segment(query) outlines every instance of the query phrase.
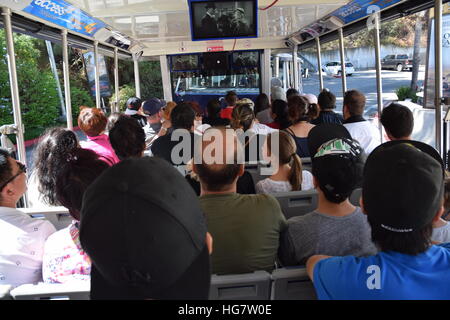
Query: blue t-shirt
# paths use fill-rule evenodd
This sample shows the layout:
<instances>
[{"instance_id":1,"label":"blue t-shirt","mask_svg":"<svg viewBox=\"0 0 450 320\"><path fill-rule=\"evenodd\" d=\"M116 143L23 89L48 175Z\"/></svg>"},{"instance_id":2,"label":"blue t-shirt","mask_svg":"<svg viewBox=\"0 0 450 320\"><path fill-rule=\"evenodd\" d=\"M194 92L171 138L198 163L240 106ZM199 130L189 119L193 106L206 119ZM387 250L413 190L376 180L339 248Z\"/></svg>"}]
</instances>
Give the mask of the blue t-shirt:
<instances>
[{"instance_id":1,"label":"blue t-shirt","mask_svg":"<svg viewBox=\"0 0 450 320\"><path fill-rule=\"evenodd\" d=\"M359 258L351 256L329 258L319 261L314 268L314 285L319 299L358 300L372 300L381 299L385 300L396 299L400 300L407 299L423 300L428 299L450 299L450 243L432 246L425 252L416 256L392 252L381 252L373 256Z\"/></svg>"}]
</instances>

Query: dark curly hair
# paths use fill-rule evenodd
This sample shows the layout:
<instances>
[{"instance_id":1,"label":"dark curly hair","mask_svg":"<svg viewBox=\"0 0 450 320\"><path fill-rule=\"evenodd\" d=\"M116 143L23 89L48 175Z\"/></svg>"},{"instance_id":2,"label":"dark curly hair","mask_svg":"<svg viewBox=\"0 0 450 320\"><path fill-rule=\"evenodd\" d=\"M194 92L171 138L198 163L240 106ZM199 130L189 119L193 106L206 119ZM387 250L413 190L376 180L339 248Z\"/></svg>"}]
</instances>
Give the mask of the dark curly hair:
<instances>
[{"instance_id":1,"label":"dark curly hair","mask_svg":"<svg viewBox=\"0 0 450 320\"><path fill-rule=\"evenodd\" d=\"M141 157L143 152L145 149L145 134L143 129L136 120L130 117L125 115L121 115L116 121L112 127L109 132L109 137L111 145L119 159L122 160L132 157Z\"/></svg>"},{"instance_id":2,"label":"dark curly hair","mask_svg":"<svg viewBox=\"0 0 450 320\"><path fill-rule=\"evenodd\" d=\"M74 153L79 147L78 139L74 132L68 129L60 127L48 128L41 137L34 153L34 166L33 170L35 173L39 182L38 190L42 195L44 202L50 205L60 205L55 193L56 178L59 172L62 168L62 164L66 164L68 160L72 158Z\"/></svg>"},{"instance_id":3,"label":"dark curly hair","mask_svg":"<svg viewBox=\"0 0 450 320\"><path fill-rule=\"evenodd\" d=\"M85 191L94 180L105 170L109 168L109 165L100 159L96 153L91 150L79 148L77 148L65 162L61 163L61 167L56 177L56 182L55 189L56 197L60 204L67 208L72 217L79 221L80 219L80 212L82 204L82 199Z\"/></svg>"}]
</instances>

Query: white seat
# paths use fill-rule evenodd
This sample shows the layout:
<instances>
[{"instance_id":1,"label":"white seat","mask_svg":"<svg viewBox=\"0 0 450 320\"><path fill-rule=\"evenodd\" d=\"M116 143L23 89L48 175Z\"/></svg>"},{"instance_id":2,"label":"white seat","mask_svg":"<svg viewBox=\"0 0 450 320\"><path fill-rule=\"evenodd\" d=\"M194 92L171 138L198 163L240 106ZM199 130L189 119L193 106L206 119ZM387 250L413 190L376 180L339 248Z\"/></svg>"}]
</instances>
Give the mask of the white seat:
<instances>
[{"instance_id":1,"label":"white seat","mask_svg":"<svg viewBox=\"0 0 450 320\"><path fill-rule=\"evenodd\" d=\"M0 285L0 300L11 300L12 298L10 294L12 287L11 285Z\"/></svg>"},{"instance_id":2,"label":"white seat","mask_svg":"<svg viewBox=\"0 0 450 320\"><path fill-rule=\"evenodd\" d=\"M25 284L13 289L10 293L13 299L18 300L90 300L90 281L79 281L65 284L56 284L40 283L36 285L32 284Z\"/></svg>"},{"instance_id":3,"label":"white seat","mask_svg":"<svg viewBox=\"0 0 450 320\"><path fill-rule=\"evenodd\" d=\"M66 227L71 223L73 219L70 215L67 208L60 206L51 207L39 208L40 207L32 208L21 208L19 209L34 218L46 219L52 223L55 227L58 230L62 229Z\"/></svg>"}]
</instances>

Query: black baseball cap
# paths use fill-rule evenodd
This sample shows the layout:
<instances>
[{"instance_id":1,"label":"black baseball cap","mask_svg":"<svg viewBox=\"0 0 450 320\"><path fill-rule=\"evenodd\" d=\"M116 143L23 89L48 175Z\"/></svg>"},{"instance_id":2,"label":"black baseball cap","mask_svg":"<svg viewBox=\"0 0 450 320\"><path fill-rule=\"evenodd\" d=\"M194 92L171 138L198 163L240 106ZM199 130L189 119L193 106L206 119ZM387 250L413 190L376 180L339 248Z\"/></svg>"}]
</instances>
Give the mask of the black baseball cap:
<instances>
[{"instance_id":1,"label":"black baseball cap","mask_svg":"<svg viewBox=\"0 0 450 320\"><path fill-rule=\"evenodd\" d=\"M320 188L328 201L335 203L340 203L344 201L350 196L354 189L360 187L362 183L362 174L366 157L364 151L356 140L345 138L341 138L328 141L318 148L318 152L312 157L312 173L317 180Z\"/></svg>"},{"instance_id":2,"label":"black baseball cap","mask_svg":"<svg viewBox=\"0 0 450 320\"><path fill-rule=\"evenodd\" d=\"M317 153L320 146L324 144L324 143L333 139L342 138L353 139L348 131L344 126L340 124L330 123L322 123L324 124L319 124L315 126L309 131L307 140L308 146L311 156Z\"/></svg>"},{"instance_id":3,"label":"black baseball cap","mask_svg":"<svg viewBox=\"0 0 450 320\"><path fill-rule=\"evenodd\" d=\"M442 204L444 188L444 178L445 172L442 159L434 148L422 142L409 140L398 140L384 143L374 149L367 159L364 171L364 178L362 194L364 208L372 225L377 225L389 231L403 233L422 228L430 223Z\"/></svg>"},{"instance_id":4,"label":"black baseball cap","mask_svg":"<svg viewBox=\"0 0 450 320\"><path fill-rule=\"evenodd\" d=\"M91 281L91 299L208 299L210 283L210 267L208 250L206 244L206 224L197 196L181 174L166 161L158 158L145 157L125 160L105 171L86 191L81 212L80 235L81 245L92 260Z\"/></svg>"},{"instance_id":5,"label":"black baseball cap","mask_svg":"<svg viewBox=\"0 0 450 320\"><path fill-rule=\"evenodd\" d=\"M142 100L140 98L136 97L132 97L127 100L127 109L134 110L134 111L138 111L140 108L142 104Z\"/></svg>"}]
</instances>

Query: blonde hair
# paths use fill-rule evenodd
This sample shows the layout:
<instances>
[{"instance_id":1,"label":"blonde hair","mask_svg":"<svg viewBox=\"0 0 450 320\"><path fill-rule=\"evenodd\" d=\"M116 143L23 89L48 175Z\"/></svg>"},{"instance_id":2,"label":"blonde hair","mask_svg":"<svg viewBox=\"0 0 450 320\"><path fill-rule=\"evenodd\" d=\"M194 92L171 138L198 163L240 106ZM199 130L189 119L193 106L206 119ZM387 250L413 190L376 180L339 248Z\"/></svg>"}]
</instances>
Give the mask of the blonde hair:
<instances>
[{"instance_id":1,"label":"blonde hair","mask_svg":"<svg viewBox=\"0 0 450 320\"><path fill-rule=\"evenodd\" d=\"M172 101L168 101L165 107L164 106L163 117L167 120L171 120L171 114L172 110L176 107L177 104L176 103Z\"/></svg>"},{"instance_id":2,"label":"blonde hair","mask_svg":"<svg viewBox=\"0 0 450 320\"><path fill-rule=\"evenodd\" d=\"M232 128L236 130L237 129L242 129L244 132L251 128L251 126L255 118L254 112L253 111L249 105L245 104L244 105L240 105L235 107L232 112L232 118L230 122Z\"/></svg>"},{"instance_id":3,"label":"blonde hair","mask_svg":"<svg viewBox=\"0 0 450 320\"><path fill-rule=\"evenodd\" d=\"M244 99L241 99L236 102L236 106L247 105L253 110L254 110L254 103L251 99L247 98L242 98Z\"/></svg>"}]
</instances>

